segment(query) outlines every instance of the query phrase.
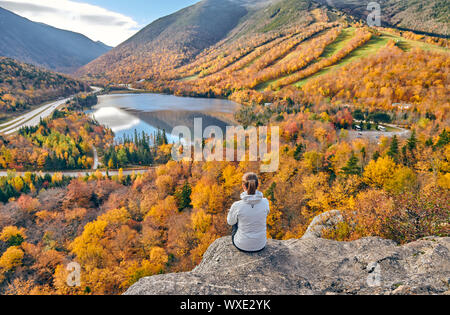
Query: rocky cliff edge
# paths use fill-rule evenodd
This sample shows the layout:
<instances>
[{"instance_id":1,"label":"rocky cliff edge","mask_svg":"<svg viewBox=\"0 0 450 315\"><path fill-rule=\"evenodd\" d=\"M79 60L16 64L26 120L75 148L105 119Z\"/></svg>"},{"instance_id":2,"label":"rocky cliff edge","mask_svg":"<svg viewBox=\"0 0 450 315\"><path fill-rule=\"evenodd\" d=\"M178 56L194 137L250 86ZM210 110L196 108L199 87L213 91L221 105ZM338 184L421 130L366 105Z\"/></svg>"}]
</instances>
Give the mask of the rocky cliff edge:
<instances>
[{"instance_id":1,"label":"rocky cliff edge","mask_svg":"<svg viewBox=\"0 0 450 315\"><path fill-rule=\"evenodd\" d=\"M328 294L450 294L450 238L427 238L400 247L393 241L372 237L350 242L338 242L320 238L322 229L342 220L339 210L324 214L314 219L303 239L294 239L283 241L269 240L266 249L259 253L249 254L238 251L232 244L231 237L224 237L215 241L206 252L200 265L190 272L160 275L143 278L127 290L126 295L218 295Z\"/></svg>"}]
</instances>

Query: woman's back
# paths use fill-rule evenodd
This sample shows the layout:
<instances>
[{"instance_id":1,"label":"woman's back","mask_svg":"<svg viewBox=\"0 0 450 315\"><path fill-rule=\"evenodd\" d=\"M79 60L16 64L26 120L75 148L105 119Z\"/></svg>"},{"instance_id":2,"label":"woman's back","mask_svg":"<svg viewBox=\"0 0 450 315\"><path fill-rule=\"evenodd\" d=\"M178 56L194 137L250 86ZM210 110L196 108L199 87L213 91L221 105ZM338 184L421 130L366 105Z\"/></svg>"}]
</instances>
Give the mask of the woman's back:
<instances>
[{"instance_id":1,"label":"woman's back","mask_svg":"<svg viewBox=\"0 0 450 315\"><path fill-rule=\"evenodd\" d=\"M250 195L245 192L241 194L241 200L234 203L229 212L227 220L229 225L238 225L238 229L234 237L234 244L240 249L246 251L257 251L261 250L266 246L267 240L267 230L266 226L267 216L270 210L268 201L260 191L256 191L254 195Z\"/></svg>"}]
</instances>

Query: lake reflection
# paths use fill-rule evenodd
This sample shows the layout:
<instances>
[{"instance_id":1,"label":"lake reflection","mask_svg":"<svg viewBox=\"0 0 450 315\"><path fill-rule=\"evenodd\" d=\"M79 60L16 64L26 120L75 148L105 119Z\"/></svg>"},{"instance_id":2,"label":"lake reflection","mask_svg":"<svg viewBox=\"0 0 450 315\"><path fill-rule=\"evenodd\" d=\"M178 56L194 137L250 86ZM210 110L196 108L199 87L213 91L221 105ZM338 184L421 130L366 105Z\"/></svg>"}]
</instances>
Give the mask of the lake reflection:
<instances>
[{"instance_id":1,"label":"lake reflection","mask_svg":"<svg viewBox=\"0 0 450 315\"><path fill-rule=\"evenodd\" d=\"M152 94L112 94L99 96L97 105L92 108L89 112L99 123L112 129L116 136L116 139L122 139L124 135L133 136L135 129L139 134L143 131L148 134L154 134L158 129L166 131L170 143L179 139L169 134L175 126L186 126L193 130L194 118L203 118L203 128L213 125L218 126L225 132L226 125L234 125L233 114L239 106L237 103L228 100L184 97L178 97L170 95Z\"/></svg>"}]
</instances>

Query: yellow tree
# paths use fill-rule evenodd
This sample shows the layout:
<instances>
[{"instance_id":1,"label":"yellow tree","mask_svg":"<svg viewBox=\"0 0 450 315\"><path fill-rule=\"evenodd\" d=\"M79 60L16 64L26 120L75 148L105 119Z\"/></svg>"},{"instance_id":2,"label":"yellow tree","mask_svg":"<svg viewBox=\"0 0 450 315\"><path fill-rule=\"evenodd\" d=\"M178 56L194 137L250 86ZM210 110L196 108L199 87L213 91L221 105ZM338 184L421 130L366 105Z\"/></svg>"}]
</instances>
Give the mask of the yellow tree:
<instances>
[{"instance_id":1,"label":"yellow tree","mask_svg":"<svg viewBox=\"0 0 450 315\"><path fill-rule=\"evenodd\" d=\"M102 220L98 220L93 222L87 223L81 236L77 237L69 246L72 251L77 257L80 263L85 264L83 265L100 266L103 264L106 253L105 249L101 243L101 239L105 236L105 230L109 222Z\"/></svg>"},{"instance_id":2,"label":"yellow tree","mask_svg":"<svg viewBox=\"0 0 450 315\"><path fill-rule=\"evenodd\" d=\"M415 173L411 169L407 167L400 167L394 171L392 178L385 183L384 188L388 191L393 193L398 194L402 193L406 191L411 191L417 183L417 177Z\"/></svg>"},{"instance_id":3,"label":"yellow tree","mask_svg":"<svg viewBox=\"0 0 450 315\"><path fill-rule=\"evenodd\" d=\"M200 238L203 234L207 232L211 225L212 221L212 216L206 213L204 210L200 209L192 213L191 218L192 223L192 227L195 232L197 237Z\"/></svg>"},{"instance_id":4,"label":"yellow tree","mask_svg":"<svg viewBox=\"0 0 450 315\"><path fill-rule=\"evenodd\" d=\"M152 206L146 216L151 218L161 226L165 226L167 224L167 220L172 216L176 214L178 210L177 204L175 198L172 196L168 196L166 199L157 201L156 205Z\"/></svg>"},{"instance_id":5,"label":"yellow tree","mask_svg":"<svg viewBox=\"0 0 450 315\"><path fill-rule=\"evenodd\" d=\"M232 193L234 189L240 189L240 186L242 179L243 174L230 164L225 167L225 168L222 172L222 176L224 180L223 186L228 195Z\"/></svg>"},{"instance_id":6,"label":"yellow tree","mask_svg":"<svg viewBox=\"0 0 450 315\"><path fill-rule=\"evenodd\" d=\"M392 180L397 169L396 163L388 156L380 158L376 161L372 160L366 167L363 177L365 182L369 185L374 187L383 188L388 182Z\"/></svg>"},{"instance_id":7,"label":"yellow tree","mask_svg":"<svg viewBox=\"0 0 450 315\"><path fill-rule=\"evenodd\" d=\"M193 187L191 198L193 207L197 209L203 209L210 213L216 213L223 210L224 204L224 195L223 188L216 183L212 183L206 179L202 179Z\"/></svg>"},{"instance_id":8,"label":"yellow tree","mask_svg":"<svg viewBox=\"0 0 450 315\"><path fill-rule=\"evenodd\" d=\"M24 228L20 228L20 229L15 226L8 226L4 227L0 235L0 240L7 243L11 246L21 245L22 242L26 239L25 230Z\"/></svg>"},{"instance_id":9,"label":"yellow tree","mask_svg":"<svg viewBox=\"0 0 450 315\"><path fill-rule=\"evenodd\" d=\"M4 272L9 271L18 266L21 265L23 257L24 257L24 252L17 246L11 246L6 250L0 258L0 271Z\"/></svg>"}]
</instances>

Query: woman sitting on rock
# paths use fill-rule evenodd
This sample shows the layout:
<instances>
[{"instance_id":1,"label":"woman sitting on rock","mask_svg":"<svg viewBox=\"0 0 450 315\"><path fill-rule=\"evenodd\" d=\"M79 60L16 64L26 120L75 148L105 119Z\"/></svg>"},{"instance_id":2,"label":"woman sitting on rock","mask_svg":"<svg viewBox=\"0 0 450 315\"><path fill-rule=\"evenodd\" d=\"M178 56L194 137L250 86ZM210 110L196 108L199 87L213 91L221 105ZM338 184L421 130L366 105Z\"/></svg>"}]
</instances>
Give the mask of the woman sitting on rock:
<instances>
[{"instance_id":1,"label":"woman sitting on rock","mask_svg":"<svg viewBox=\"0 0 450 315\"><path fill-rule=\"evenodd\" d=\"M244 191L241 195L241 200L233 204L229 212L227 220L229 225L233 225L232 239L235 247L244 252L256 252L261 251L265 248L267 241L267 229L266 224L267 216L270 211L269 203L267 199L263 197L263 194L258 190L259 184L258 176L254 173L248 173L243 176L243 187Z\"/></svg>"}]
</instances>

